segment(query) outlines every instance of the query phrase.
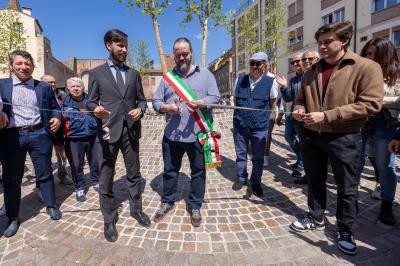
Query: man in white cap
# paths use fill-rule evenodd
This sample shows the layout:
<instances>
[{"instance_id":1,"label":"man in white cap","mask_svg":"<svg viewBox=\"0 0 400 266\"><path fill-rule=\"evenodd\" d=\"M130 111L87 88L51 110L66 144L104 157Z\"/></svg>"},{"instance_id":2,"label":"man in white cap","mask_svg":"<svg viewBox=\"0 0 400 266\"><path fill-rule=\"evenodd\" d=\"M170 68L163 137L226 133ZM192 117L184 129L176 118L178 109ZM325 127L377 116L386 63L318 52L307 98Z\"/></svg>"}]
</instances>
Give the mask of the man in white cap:
<instances>
[{"instance_id":1,"label":"man in white cap","mask_svg":"<svg viewBox=\"0 0 400 266\"><path fill-rule=\"evenodd\" d=\"M240 190L243 186L247 184L247 156L248 144L250 143L253 156L252 161L253 166L250 180L253 194L259 197L263 195L261 184L261 178L263 169L264 157L264 152L269 123L270 112L268 111L275 107L275 102L278 95L278 85L274 78L265 75L268 60L268 56L263 51L252 55L250 59L250 73L241 77L237 80L234 92L234 101L236 106L262 109L266 111L235 110L234 115L233 122L235 149L236 151L237 179L232 188L234 190Z\"/></svg>"}]
</instances>

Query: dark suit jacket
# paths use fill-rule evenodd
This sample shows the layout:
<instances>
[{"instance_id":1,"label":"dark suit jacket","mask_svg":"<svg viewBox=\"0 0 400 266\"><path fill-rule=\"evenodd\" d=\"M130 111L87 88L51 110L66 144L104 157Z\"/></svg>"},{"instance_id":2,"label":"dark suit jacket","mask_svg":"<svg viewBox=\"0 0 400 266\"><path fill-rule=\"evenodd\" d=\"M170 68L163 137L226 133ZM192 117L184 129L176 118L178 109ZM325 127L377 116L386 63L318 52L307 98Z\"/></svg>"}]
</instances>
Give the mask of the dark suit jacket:
<instances>
[{"instance_id":1,"label":"dark suit jacket","mask_svg":"<svg viewBox=\"0 0 400 266\"><path fill-rule=\"evenodd\" d=\"M61 113L56 111L60 111L60 108L55 97L55 95L50 85L44 82L34 80L34 86L38 103L38 107L42 109L49 109L47 110L41 110L40 112L42 123L48 132L54 137L55 137L54 133L50 129L50 124L49 122L51 118L58 118L61 122ZM12 78L7 78L5 79L0 79L0 94L4 103L12 103L12 97L13 85ZM3 110L10 118L11 107L10 105L3 105Z\"/></svg>"},{"instance_id":2,"label":"dark suit jacket","mask_svg":"<svg viewBox=\"0 0 400 266\"><path fill-rule=\"evenodd\" d=\"M87 105L88 109L92 111L98 106L101 105L107 110L111 112L110 123L109 121L110 136L109 143L116 143L120 138L122 133L124 121L126 121L131 136L136 139L141 138L141 125L140 120L135 122L128 116L128 112L136 108L142 108L142 117L147 107L147 103L143 91L140 74L136 70L129 68L126 73L125 80L125 92L122 94L117 86L116 81L108 64L106 63L95 68L89 72L89 97Z\"/></svg>"}]
</instances>

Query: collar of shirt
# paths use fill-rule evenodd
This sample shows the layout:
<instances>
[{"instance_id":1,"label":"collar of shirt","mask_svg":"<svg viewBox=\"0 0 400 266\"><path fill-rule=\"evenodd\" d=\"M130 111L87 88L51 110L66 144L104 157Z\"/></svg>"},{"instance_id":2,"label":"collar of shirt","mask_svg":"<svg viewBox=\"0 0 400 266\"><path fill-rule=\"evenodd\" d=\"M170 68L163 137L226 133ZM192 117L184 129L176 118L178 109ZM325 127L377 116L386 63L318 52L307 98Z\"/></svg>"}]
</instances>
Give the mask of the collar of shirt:
<instances>
[{"instance_id":1,"label":"collar of shirt","mask_svg":"<svg viewBox=\"0 0 400 266\"><path fill-rule=\"evenodd\" d=\"M257 84L258 84L263 77L265 75L261 75L256 81L252 80L251 76L249 75L250 86L252 90L254 89Z\"/></svg>"},{"instance_id":2,"label":"collar of shirt","mask_svg":"<svg viewBox=\"0 0 400 266\"><path fill-rule=\"evenodd\" d=\"M270 77L275 78L275 75L272 73L268 71L266 74L266 75Z\"/></svg>"},{"instance_id":3,"label":"collar of shirt","mask_svg":"<svg viewBox=\"0 0 400 266\"><path fill-rule=\"evenodd\" d=\"M176 67L175 65L174 70L180 77L185 78L186 78L192 75L196 72L200 72L200 68L199 66L195 66L194 70L190 72L185 76L182 75L177 65Z\"/></svg>"},{"instance_id":4,"label":"collar of shirt","mask_svg":"<svg viewBox=\"0 0 400 266\"><path fill-rule=\"evenodd\" d=\"M112 60L108 59L107 58L107 63L110 68L114 68L119 67L117 68L121 71L127 71L127 66L124 64L118 65L114 64Z\"/></svg>"},{"instance_id":5,"label":"collar of shirt","mask_svg":"<svg viewBox=\"0 0 400 266\"><path fill-rule=\"evenodd\" d=\"M28 86L32 88L34 88L34 80L32 78L24 82L23 82L16 76L14 75L12 76L13 86L22 85Z\"/></svg>"}]
</instances>

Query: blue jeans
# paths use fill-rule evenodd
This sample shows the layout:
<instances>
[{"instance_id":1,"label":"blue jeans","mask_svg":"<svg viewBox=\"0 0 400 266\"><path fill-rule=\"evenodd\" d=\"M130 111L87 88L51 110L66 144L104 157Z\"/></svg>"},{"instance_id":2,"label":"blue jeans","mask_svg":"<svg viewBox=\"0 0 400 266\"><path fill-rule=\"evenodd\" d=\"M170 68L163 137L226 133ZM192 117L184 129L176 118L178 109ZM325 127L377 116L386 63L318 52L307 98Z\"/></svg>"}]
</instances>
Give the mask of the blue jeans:
<instances>
[{"instance_id":1,"label":"blue jeans","mask_svg":"<svg viewBox=\"0 0 400 266\"><path fill-rule=\"evenodd\" d=\"M21 183L24 172L26 154L29 153L32 160L37 180L39 183L41 192L43 197L44 205L48 207L55 207L56 203L55 194L55 189L52 171L51 155L52 153L53 141L50 135L44 127L31 132L20 132L16 129L5 129L0 135L0 146L3 153L2 159L3 167L3 176L4 198L6 209L6 213L7 217L12 218L17 217L20 209L21 193Z\"/></svg>"},{"instance_id":2,"label":"blue jeans","mask_svg":"<svg viewBox=\"0 0 400 266\"><path fill-rule=\"evenodd\" d=\"M188 202L187 202L189 211L201 208L205 193L205 188L206 174L204 161L203 146L197 141L192 143L176 142L163 137L162 144L162 148L164 164L163 185L163 193L161 199L162 203L175 203L176 198L178 179L184 153L186 152L188 156L191 170L190 191Z\"/></svg>"},{"instance_id":3,"label":"blue jeans","mask_svg":"<svg viewBox=\"0 0 400 266\"><path fill-rule=\"evenodd\" d=\"M246 180L248 176L247 169L247 151L249 142L250 142L251 148L253 154L252 161L253 166L252 171L251 178L250 178L252 185L260 185L263 168L264 158L264 153L266 142L267 130L252 130L248 128L244 128L240 127L234 125L233 132L235 147L236 154L237 178L242 181Z\"/></svg>"},{"instance_id":4,"label":"blue jeans","mask_svg":"<svg viewBox=\"0 0 400 266\"><path fill-rule=\"evenodd\" d=\"M297 158L297 162L296 163L298 167L299 168L303 169L303 163L300 150L300 146L298 136L298 131L300 126L301 126L300 122L296 121L291 115L285 115L285 134L284 132L285 139L288 143L292 150L295 154Z\"/></svg>"},{"instance_id":5,"label":"blue jeans","mask_svg":"<svg viewBox=\"0 0 400 266\"><path fill-rule=\"evenodd\" d=\"M374 120L375 129L375 133L372 138L374 150L374 155L379 174L379 180L381 187L381 198L384 200L393 201L395 196L397 182L396 169L396 158L395 154L388 151L388 146L389 142L393 139L395 133L395 129L388 129L385 125L383 120L379 117L375 117Z\"/></svg>"},{"instance_id":6,"label":"blue jeans","mask_svg":"<svg viewBox=\"0 0 400 266\"><path fill-rule=\"evenodd\" d=\"M377 167L376 164L373 151L373 140L372 136L368 136L367 127L369 126L365 123L361 128L362 143L361 145L360 154L358 158L357 167L357 183L360 184L361 175L363 171L365 164L365 157L368 157L374 169L376 180L378 183L379 181L379 172Z\"/></svg>"}]
</instances>

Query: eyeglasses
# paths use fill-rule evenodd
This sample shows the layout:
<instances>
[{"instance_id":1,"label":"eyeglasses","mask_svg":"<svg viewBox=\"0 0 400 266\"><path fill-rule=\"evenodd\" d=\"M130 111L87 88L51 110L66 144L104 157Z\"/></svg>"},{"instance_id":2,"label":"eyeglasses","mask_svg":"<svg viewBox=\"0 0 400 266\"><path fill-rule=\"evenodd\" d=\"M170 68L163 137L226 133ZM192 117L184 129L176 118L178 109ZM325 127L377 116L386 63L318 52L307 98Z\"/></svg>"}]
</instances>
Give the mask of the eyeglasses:
<instances>
[{"instance_id":1,"label":"eyeglasses","mask_svg":"<svg viewBox=\"0 0 400 266\"><path fill-rule=\"evenodd\" d=\"M313 61L314 59L314 57L305 57L301 59L303 62L309 61Z\"/></svg>"},{"instance_id":2,"label":"eyeglasses","mask_svg":"<svg viewBox=\"0 0 400 266\"><path fill-rule=\"evenodd\" d=\"M254 66L259 67L263 65L265 63L261 61L250 61L250 66Z\"/></svg>"},{"instance_id":3,"label":"eyeglasses","mask_svg":"<svg viewBox=\"0 0 400 266\"><path fill-rule=\"evenodd\" d=\"M294 65L299 63L302 61L299 59L297 60L291 61L291 64Z\"/></svg>"}]
</instances>

